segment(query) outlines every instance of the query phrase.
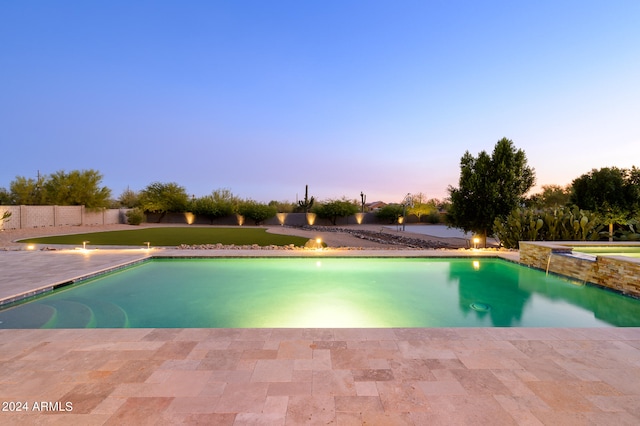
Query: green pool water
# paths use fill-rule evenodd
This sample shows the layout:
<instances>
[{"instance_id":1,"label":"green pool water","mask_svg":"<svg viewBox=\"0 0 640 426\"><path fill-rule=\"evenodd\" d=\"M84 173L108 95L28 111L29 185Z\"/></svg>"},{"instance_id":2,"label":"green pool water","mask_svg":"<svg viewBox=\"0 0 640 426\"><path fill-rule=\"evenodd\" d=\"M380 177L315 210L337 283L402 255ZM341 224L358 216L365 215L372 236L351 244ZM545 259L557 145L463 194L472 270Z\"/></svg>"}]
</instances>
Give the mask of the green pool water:
<instances>
[{"instance_id":1,"label":"green pool water","mask_svg":"<svg viewBox=\"0 0 640 426\"><path fill-rule=\"evenodd\" d=\"M595 256L622 256L627 257L640 258L640 246L579 246L577 247L573 247L571 251L588 254Z\"/></svg>"},{"instance_id":2,"label":"green pool water","mask_svg":"<svg viewBox=\"0 0 640 426\"><path fill-rule=\"evenodd\" d=\"M0 311L0 328L114 328L176 327L180 328L347 327L570 327L640 326L640 301L591 286L577 285L561 278L498 259L328 258L277 258L221 259L156 259L64 288L29 302Z\"/></svg>"}]
</instances>

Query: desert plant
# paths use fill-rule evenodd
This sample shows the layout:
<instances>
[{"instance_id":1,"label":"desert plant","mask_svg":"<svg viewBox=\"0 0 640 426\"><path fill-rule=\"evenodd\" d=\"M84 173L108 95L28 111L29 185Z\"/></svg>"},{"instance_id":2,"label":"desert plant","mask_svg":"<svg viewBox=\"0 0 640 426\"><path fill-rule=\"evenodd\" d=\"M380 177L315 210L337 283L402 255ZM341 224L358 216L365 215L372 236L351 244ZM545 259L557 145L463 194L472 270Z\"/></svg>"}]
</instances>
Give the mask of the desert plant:
<instances>
[{"instance_id":1,"label":"desert plant","mask_svg":"<svg viewBox=\"0 0 640 426\"><path fill-rule=\"evenodd\" d=\"M324 203L315 210L318 216L329 219L334 226L336 222L339 217L345 217L353 215L358 212L358 206L352 201L351 201L344 198L339 200L331 200Z\"/></svg>"},{"instance_id":2,"label":"desert plant","mask_svg":"<svg viewBox=\"0 0 640 426\"><path fill-rule=\"evenodd\" d=\"M300 208L305 213L309 212L313 205L315 200L313 196L310 198L308 198L308 185L305 185L305 196L304 200L297 201Z\"/></svg>"},{"instance_id":3,"label":"desert plant","mask_svg":"<svg viewBox=\"0 0 640 426\"><path fill-rule=\"evenodd\" d=\"M144 211L140 208L135 208L126 212L127 222L128 224L133 225L139 225L143 222L145 221L145 216Z\"/></svg>"},{"instance_id":4,"label":"desert plant","mask_svg":"<svg viewBox=\"0 0 640 426\"><path fill-rule=\"evenodd\" d=\"M495 235L503 246L507 248L519 248L519 241L533 241L537 240L541 229L545 223L540 216L530 209L524 209L518 208L513 210L505 219L497 218L494 223L494 229Z\"/></svg>"},{"instance_id":5,"label":"desert plant","mask_svg":"<svg viewBox=\"0 0 640 426\"><path fill-rule=\"evenodd\" d=\"M189 199L187 194L185 188L175 183L166 183L154 182L141 191L139 195L139 201L140 205L145 212L155 213L159 214L158 223L165 216L167 212L185 212L189 203Z\"/></svg>"},{"instance_id":6,"label":"desert plant","mask_svg":"<svg viewBox=\"0 0 640 426\"><path fill-rule=\"evenodd\" d=\"M576 207L570 208L563 207L558 209L538 210L527 208L515 208L505 219L497 218L494 223L495 236L499 239L502 245L507 248L519 248L519 241L552 241L556 240L573 241L597 240L600 236L600 231L604 226L601 222L598 215L590 212L581 210Z\"/></svg>"},{"instance_id":7,"label":"desert plant","mask_svg":"<svg viewBox=\"0 0 640 426\"><path fill-rule=\"evenodd\" d=\"M403 210L403 206L396 204L389 204L377 210L375 214L378 219L382 220L387 221L391 224L397 223L399 218L402 216Z\"/></svg>"},{"instance_id":8,"label":"desert plant","mask_svg":"<svg viewBox=\"0 0 640 426\"><path fill-rule=\"evenodd\" d=\"M3 228L4 222L5 222L9 221L12 214L12 213L8 211L4 211L2 214L2 216L0 218L0 230L4 229Z\"/></svg>"},{"instance_id":9,"label":"desert plant","mask_svg":"<svg viewBox=\"0 0 640 426\"><path fill-rule=\"evenodd\" d=\"M238 213L246 218L251 219L255 225L259 225L264 221L276 215L277 211L276 208L268 205L251 200L247 200L239 204Z\"/></svg>"},{"instance_id":10,"label":"desert plant","mask_svg":"<svg viewBox=\"0 0 640 426\"><path fill-rule=\"evenodd\" d=\"M428 223L433 224L437 224L441 222L441 217L440 213L436 210L437 211L432 211L426 215L426 217L425 221Z\"/></svg>"},{"instance_id":11,"label":"desert plant","mask_svg":"<svg viewBox=\"0 0 640 426\"><path fill-rule=\"evenodd\" d=\"M213 194L197 198L191 201L191 209L195 214L207 217L212 223L217 218L228 216L233 214L239 201L238 197L232 194L231 190L225 189L219 189L212 192Z\"/></svg>"}]
</instances>

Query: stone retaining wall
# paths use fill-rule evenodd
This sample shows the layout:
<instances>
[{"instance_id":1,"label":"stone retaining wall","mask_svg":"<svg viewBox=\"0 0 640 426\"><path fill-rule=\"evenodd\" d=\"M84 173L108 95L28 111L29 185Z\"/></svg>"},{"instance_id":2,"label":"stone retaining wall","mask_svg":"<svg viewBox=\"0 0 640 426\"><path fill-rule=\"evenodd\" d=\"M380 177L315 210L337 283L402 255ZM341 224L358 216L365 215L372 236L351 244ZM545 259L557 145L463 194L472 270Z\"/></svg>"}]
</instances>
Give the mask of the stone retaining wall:
<instances>
[{"instance_id":1,"label":"stone retaining wall","mask_svg":"<svg viewBox=\"0 0 640 426\"><path fill-rule=\"evenodd\" d=\"M520 242L520 263L531 267L569 277L582 282L587 282L609 288L634 297L640 297L640 259L630 258L619 256L599 256L591 258L586 256L573 255L571 247L578 244L571 242L556 242L552 243L534 242ZM605 243L597 243L602 246L609 245Z\"/></svg>"}]
</instances>

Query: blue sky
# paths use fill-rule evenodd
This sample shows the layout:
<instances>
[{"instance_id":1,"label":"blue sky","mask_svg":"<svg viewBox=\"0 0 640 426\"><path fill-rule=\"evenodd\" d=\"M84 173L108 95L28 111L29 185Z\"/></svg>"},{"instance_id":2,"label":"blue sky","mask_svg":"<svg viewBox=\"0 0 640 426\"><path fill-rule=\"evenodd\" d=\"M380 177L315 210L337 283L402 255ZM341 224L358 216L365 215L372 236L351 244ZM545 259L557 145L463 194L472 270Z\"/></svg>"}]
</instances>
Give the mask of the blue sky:
<instances>
[{"instance_id":1,"label":"blue sky","mask_svg":"<svg viewBox=\"0 0 640 426\"><path fill-rule=\"evenodd\" d=\"M16 176L33 177L62 170L97 169L104 175L103 183L117 196L128 187L136 191L155 181L179 183L197 197L225 187L244 199L292 201L303 196L305 183L317 199L358 198L362 190L370 201L399 202L408 191L443 199L449 185L458 186L459 162L464 152L491 151L498 140L505 136L526 152L530 166L536 169L537 185L566 184L594 168L640 166L640 4L639 0L581 1L332 0L314 1L243 0L227 1L61 1L0 0L0 187L7 187Z\"/></svg>"}]
</instances>

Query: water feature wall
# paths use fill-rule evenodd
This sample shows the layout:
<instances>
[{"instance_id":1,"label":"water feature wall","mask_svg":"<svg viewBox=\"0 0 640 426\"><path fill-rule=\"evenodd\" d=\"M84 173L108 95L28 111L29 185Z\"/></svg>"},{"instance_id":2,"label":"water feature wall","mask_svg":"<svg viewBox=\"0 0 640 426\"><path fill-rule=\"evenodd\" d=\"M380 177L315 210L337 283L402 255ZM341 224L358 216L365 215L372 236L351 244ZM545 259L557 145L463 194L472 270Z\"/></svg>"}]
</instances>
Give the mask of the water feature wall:
<instances>
[{"instance_id":1,"label":"water feature wall","mask_svg":"<svg viewBox=\"0 0 640 426\"><path fill-rule=\"evenodd\" d=\"M569 277L581 282L587 282L609 288L634 297L640 297L640 260L621 256L589 256L573 254L570 246L576 246L575 242L520 242L520 263L532 267L545 271Z\"/></svg>"}]
</instances>

